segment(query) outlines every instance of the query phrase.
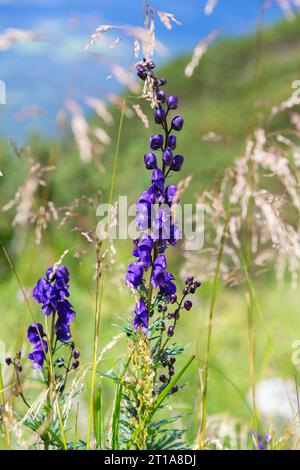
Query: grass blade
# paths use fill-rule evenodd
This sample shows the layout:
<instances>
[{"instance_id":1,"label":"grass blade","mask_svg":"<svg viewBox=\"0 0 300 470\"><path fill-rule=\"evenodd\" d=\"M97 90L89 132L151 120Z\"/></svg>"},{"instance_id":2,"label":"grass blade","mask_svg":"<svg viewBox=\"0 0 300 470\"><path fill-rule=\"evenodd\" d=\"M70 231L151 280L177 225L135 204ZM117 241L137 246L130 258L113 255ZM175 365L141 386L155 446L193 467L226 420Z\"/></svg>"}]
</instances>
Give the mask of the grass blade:
<instances>
[{"instance_id":1,"label":"grass blade","mask_svg":"<svg viewBox=\"0 0 300 470\"><path fill-rule=\"evenodd\" d=\"M101 449L101 436L102 428L101 430L102 410L102 390L100 386L99 385L96 389L94 399L94 428L97 447L99 449Z\"/></svg>"},{"instance_id":2,"label":"grass blade","mask_svg":"<svg viewBox=\"0 0 300 470\"><path fill-rule=\"evenodd\" d=\"M176 385L182 376L184 374L195 358L195 356L192 356L188 361L182 368L173 378L160 394L154 403L152 411L148 419L148 421L150 421L163 402L169 394L172 389L174 385Z\"/></svg>"},{"instance_id":3,"label":"grass blade","mask_svg":"<svg viewBox=\"0 0 300 470\"><path fill-rule=\"evenodd\" d=\"M111 446L112 450L118 449L119 441L120 413L121 415L121 405L123 389L123 378L129 366L131 359L131 354L119 378L116 393L114 404L112 420L111 433L112 433Z\"/></svg>"},{"instance_id":4,"label":"grass blade","mask_svg":"<svg viewBox=\"0 0 300 470\"><path fill-rule=\"evenodd\" d=\"M2 365L0 362L0 404L2 413L1 413L3 417L5 403L4 388L2 372ZM10 447L10 437L9 432L5 424L4 419L3 421L3 425L5 432L6 444L8 450Z\"/></svg>"}]
</instances>

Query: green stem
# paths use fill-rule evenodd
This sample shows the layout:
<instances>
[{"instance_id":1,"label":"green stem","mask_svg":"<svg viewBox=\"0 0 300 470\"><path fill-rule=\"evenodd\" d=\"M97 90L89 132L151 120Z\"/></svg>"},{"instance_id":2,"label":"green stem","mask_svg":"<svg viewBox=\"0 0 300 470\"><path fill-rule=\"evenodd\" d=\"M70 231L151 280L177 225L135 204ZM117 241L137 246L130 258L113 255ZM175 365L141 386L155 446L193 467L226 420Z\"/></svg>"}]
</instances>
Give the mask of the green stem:
<instances>
[{"instance_id":1,"label":"green stem","mask_svg":"<svg viewBox=\"0 0 300 470\"><path fill-rule=\"evenodd\" d=\"M226 234L230 216L230 209L228 209L224 226L217 259L217 263L214 277L213 282L213 286L212 295L209 314L209 318L208 331L207 342L204 365L203 377L203 394L202 401L201 420L201 424L198 441L198 449L200 450L204 448L206 439L206 430L207 408L208 380L209 359L210 353L212 332L213 324L213 320L215 309L220 271L221 263L224 249Z\"/></svg>"},{"instance_id":2,"label":"green stem","mask_svg":"<svg viewBox=\"0 0 300 470\"><path fill-rule=\"evenodd\" d=\"M93 425L94 409L94 396L96 381L97 360L97 356L99 337L101 311L102 299L104 288L105 271L103 274L102 272L101 283L101 288L99 289L99 274L97 271L96 292L95 319L94 330L94 343L93 352L92 375L91 383L90 402L88 426L87 443L87 449L90 449L91 438ZM113 163L112 174L109 198L109 206L111 206L114 192L116 176L117 166L120 150L121 136L123 127L127 96L125 95L122 105L122 109L120 117L116 146ZM109 211L108 220L108 228L110 225L110 213ZM99 255L97 261L99 261Z\"/></svg>"},{"instance_id":3,"label":"green stem","mask_svg":"<svg viewBox=\"0 0 300 470\"><path fill-rule=\"evenodd\" d=\"M0 362L0 396L1 404L0 402L1 408L2 418L4 415L5 401L4 388L2 372L2 365ZM6 446L8 450L10 447L10 435L3 418L3 425L5 432Z\"/></svg>"}]
</instances>

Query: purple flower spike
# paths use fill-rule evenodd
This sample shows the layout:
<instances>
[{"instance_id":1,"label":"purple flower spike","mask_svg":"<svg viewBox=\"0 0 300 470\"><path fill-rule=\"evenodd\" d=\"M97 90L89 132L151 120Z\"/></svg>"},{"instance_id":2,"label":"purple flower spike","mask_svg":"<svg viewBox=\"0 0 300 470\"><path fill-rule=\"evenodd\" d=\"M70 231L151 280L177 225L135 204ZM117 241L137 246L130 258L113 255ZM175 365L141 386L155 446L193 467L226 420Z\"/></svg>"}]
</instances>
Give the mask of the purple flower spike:
<instances>
[{"instance_id":1,"label":"purple flower spike","mask_svg":"<svg viewBox=\"0 0 300 470\"><path fill-rule=\"evenodd\" d=\"M155 122L162 125L162 134L155 134L150 137L150 145L151 151L162 150L162 165L154 152L144 154L145 167L152 170L151 184L141 195L136 205L136 222L141 232L140 236L134 242L133 255L137 260L129 265L125 276L128 284L139 292L140 298L135 308L134 325L135 330L140 329L147 333L149 326L149 318L155 314L155 310L162 315L160 329L162 335L166 329L168 337L173 336L175 323L179 320L179 313L182 308L190 309L192 304L187 300L178 300L176 294L177 290L173 274L167 271L167 262L165 254L168 247L176 244L181 235L179 224L174 219L174 214L170 207L175 203L177 188L175 184L165 184L170 175L170 170L176 172L180 171L184 160L182 155L173 156L173 152L177 146L177 138L172 131L181 131L184 121L180 115L173 117L170 124L168 117L169 111L177 109L178 105L178 97L174 95L168 95L160 88L167 83L165 79L159 78L155 75L153 61L144 59L137 64L137 73L143 80L148 77L152 81L154 95L157 99L154 117ZM169 369L169 377L173 376L174 370L173 364L164 357L163 362ZM150 286L146 283L144 273L150 269ZM194 292L197 288L196 283L187 288L186 294ZM173 312L168 312L169 303L179 305ZM174 321L174 325L167 327L165 323L167 319ZM146 304L145 299L150 294L150 305ZM166 103L166 108L162 107L162 103ZM180 305L185 301L184 307Z\"/></svg>"},{"instance_id":2,"label":"purple flower spike","mask_svg":"<svg viewBox=\"0 0 300 470\"><path fill-rule=\"evenodd\" d=\"M42 310L46 316L52 315L56 316L55 331L57 340L64 343L68 342L72 336L70 326L76 314L71 304L67 299L69 296L69 287L70 275L66 266L59 266L55 268L51 267L46 271L46 277L39 279L33 290L33 297L41 306ZM48 344L44 331L41 323L37 323L29 326L27 334L28 339L34 347L32 352L28 356L33 362L33 368L43 367L46 352L48 351Z\"/></svg>"}]
</instances>

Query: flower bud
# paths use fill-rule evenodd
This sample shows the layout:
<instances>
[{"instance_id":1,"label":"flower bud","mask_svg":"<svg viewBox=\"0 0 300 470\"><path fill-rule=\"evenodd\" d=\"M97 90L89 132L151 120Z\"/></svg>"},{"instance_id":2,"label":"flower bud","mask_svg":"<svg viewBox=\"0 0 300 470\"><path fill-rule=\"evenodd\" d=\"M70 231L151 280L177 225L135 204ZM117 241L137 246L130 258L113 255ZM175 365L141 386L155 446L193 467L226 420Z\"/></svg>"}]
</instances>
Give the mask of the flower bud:
<instances>
[{"instance_id":1,"label":"flower bud","mask_svg":"<svg viewBox=\"0 0 300 470\"><path fill-rule=\"evenodd\" d=\"M161 375L160 374L159 379L162 383L166 383L168 380L166 376L165 375Z\"/></svg>"},{"instance_id":2,"label":"flower bud","mask_svg":"<svg viewBox=\"0 0 300 470\"><path fill-rule=\"evenodd\" d=\"M157 167L157 162L156 155L153 153L149 153L151 152L144 154L144 159L145 165L147 169L156 169Z\"/></svg>"},{"instance_id":3,"label":"flower bud","mask_svg":"<svg viewBox=\"0 0 300 470\"><path fill-rule=\"evenodd\" d=\"M181 155L176 155L173 159L172 167L171 168L172 170L177 172L180 171L184 160L184 157Z\"/></svg>"},{"instance_id":4,"label":"flower bud","mask_svg":"<svg viewBox=\"0 0 300 470\"><path fill-rule=\"evenodd\" d=\"M169 108L170 109L174 110L175 109L178 107L178 97L175 95L170 95L167 99L167 104Z\"/></svg>"},{"instance_id":5,"label":"flower bud","mask_svg":"<svg viewBox=\"0 0 300 470\"><path fill-rule=\"evenodd\" d=\"M5 360L5 362L8 366L11 365L12 361L10 357L6 357Z\"/></svg>"},{"instance_id":6,"label":"flower bud","mask_svg":"<svg viewBox=\"0 0 300 470\"><path fill-rule=\"evenodd\" d=\"M167 80L165 78L161 77L159 80L159 86L163 86L167 84Z\"/></svg>"},{"instance_id":7,"label":"flower bud","mask_svg":"<svg viewBox=\"0 0 300 470\"><path fill-rule=\"evenodd\" d=\"M166 96L164 91L163 90L159 90L157 93L157 98L159 102L164 103L166 100Z\"/></svg>"},{"instance_id":8,"label":"flower bud","mask_svg":"<svg viewBox=\"0 0 300 470\"><path fill-rule=\"evenodd\" d=\"M170 148L167 147L163 153L163 163L167 166L171 166L173 161L173 154Z\"/></svg>"},{"instance_id":9,"label":"flower bud","mask_svg":"<svg viewBox=\"0 0 300 470\"><path fill-rule=\"evenodd\" d=\"M186 300L184 303L184 307L188 312L192 307L192 302L190 300Z\"/></svg>"},{"instance_id":10,"label":"flower bud","mask_svg":"<svg viewBox=\"0 0 300 470\"><path fill-rule=\"evenodd\" d=\"M137 73L138 77L142 79L143 80L145 80L147 76L147 73L144 67L142 66L138 66L137 69Z\"/></svg>"},{"instance_id":11,"label":"flower bud","mask_svg":"<svg viewBox=\"0 0 300 470\"><path fill-rule=\"evenodd\" d=\"M80 361L76 360L72 363L74 364L72 365L74 369L77 369L79 366L79 362Z\"/></svg>"},{"instance_id":12,"label":"flower bud","mask_svg":"<svg viewBox=\"0 0 300 470\"><path fill-rule=\"evenodd\" d=\"M186 279L185 284L188 286L190 286L193 282L194 279L193 276L188 276Z\"/></svg>"},{"instance_id":13,"label":"flower bud","mask_svg":"<svg viewBox=\"0 0 300 470\"><path fill-rule=\"evenodd\" d=\"M166 115L166 114L163 108L159 108L155 111L154 118L156 123L159 124L163 123L165 119Z\"/></svg>"},{"instance_id":14,"label":"flower bud","mask_svg":"<svg viewBox=\"0 0 300 470\"><path fill-rule=\"evenodd\" d=\"M172 387L171 392L172 394L178 392L178 386L176 385Z\"/></svg>"},{"instance_id":15,"label":"flower bud","mask_svg":"<svg viewBox=\"0 0 300 470\"><path fill-rule=\"evenodd\" d=\"M168 138L168 147L172 150L174 150L176 147L177 139L175 135L173 134L171 134Z\"/></svg>"},{"instance_id":16,"label":"flower bud","mask_svg":"<svg viewBox=\"0 0 300 470\"><path fill-rule=\"evenodd\" d=\"M173 366L170 366L169 369L169 375L172 376L173 376L175 371Z\"/></svg>"},{"instance_id":17,"label":"flower bud","mask_svg":"<svg viewBox=\"0 0 300 470\"><path fill-rule=\"evenodd\" d=\"M167 333L168 337L172 337L174 334L174 328L173 326L169 326Z\"/></svg>"},{"instance_id":18,"label":"flower bud","mask_svg":"<svg viewBox=\"0 0 300 470\"><path fill-rule=\"evenodd\" d=\"M73 355L74 359L78 359L80 356L80 350L75 350Z\"/></svg>"},{"instance_id":19,"label":"flower bud","mask_svg":"<svg viewBox=\"0 0 300 470\"><path fill-rule=\"evenodd\" d=\"M164 139L162 135L161 134L157 134L150 137L150 146L151 150L157 150L163 147Z\"/></svg>"},{"instance_id":20,"label":"flower bud","mask_svg":"<svg viewBox=\"0 0 300 470\"><path fill-rule=\"evenodd\" d=\"M176 303L177 299L177 295L176 294L172 294L170 298L171 304L172 304Z\"/></svg>"},{"instance_id":21,"label":"flower bud","mask_svg":"<svg viewBox=\"0 0 300 470\"><path fill-rule=\"evenodd\" d=\"M172 128L176 131L180 131L182 129L184 121L182 117L183 116L177 116L173 118L172 123Z\"/></svg>"}]
</instances>

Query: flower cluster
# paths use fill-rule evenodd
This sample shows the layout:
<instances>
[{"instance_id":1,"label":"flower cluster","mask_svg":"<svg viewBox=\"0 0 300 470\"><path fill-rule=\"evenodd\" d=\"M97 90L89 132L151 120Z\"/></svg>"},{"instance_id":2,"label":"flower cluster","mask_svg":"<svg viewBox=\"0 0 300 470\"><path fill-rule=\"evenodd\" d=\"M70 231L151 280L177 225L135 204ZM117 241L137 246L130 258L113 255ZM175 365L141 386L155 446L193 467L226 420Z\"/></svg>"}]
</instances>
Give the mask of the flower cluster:
<instances>
[{"instance_id":1,"label":"flower cluster","mask_svg":"<svg viewBox=\"0 0 300 470\"><path fill-rule=\"evenodd\" d=\"M157 104L154 116L155 123L162 127L162 132L151 136L149 141L150 151L143 156L146 169L151 171L151 185L141 194L136 206L136 222L140 232L140 237L134 240L134 248L132 254L137 260L129 264L126 276L126 280L129 286L139 294L139 298L135 307L133 324L135 331L141 330L146 335L149 329L149 318L153 316L155 308L162 314L160 331L162 336L164 329L167 333L167 341L173 334L181 309L190 310L192 302L186 299L186 295L194 293L200 285L199 281L194 282L192 278L187 279L187 286L184 290L181 301L177 301L175 278L167 269L166 249L171 245L175 246L180 236L180 229L176 222L172 207L179 202L177 187L173 184L166 184L168 176L175 172L180 172L185 157L176 153L177 141L176 133L183 128L184 121L181 115L174 115L169 122L170 113L178 108L178 97L174 95L167 96L162 87L166 84L166 80L162 78L157 78L154 72L155 65L152 61L145 59L137 64L137 74L143 81L150 77L150 81L153 85ZM164 375L160 376L161 382L167 383L174 372L175 357L167 358L168 354L161 348L159 354L162 366L169 368L169 379ZM167 313L169 304L176 304L177 306L174 312ZM171 324L166 329L165 320L171 320ZM173 392L178 391L175 386ZM151 273L147 276L147 271Z\"/></svg>"},{"instance_id":2,"label":"flower cluster","mask_svg":"<svg viewBox=\"0 0 300 470\"><path fill-rule=\"evenodd\" d=\"M43 312L45 316L53 316L54 331L50 333L55 335L55 339L61 343L68 343L72 337L70 326L76 314L71 304L67 299L69 296L69 283L70 277L68 269L64 266L60 266L55 269L51 266L47 271L45 277L39 279L33 290L33 296L37 303L41 304ZM33 368L43 367L44 361L49 348L49 341L40 322L29 326L27 334L28 339L33 346L33 350L28 356L33 362Z\"/></svg>"},{"instance_id":3,"label":"flower cluster","mask_svg":"<svg viewBox=\"0 0 300 470\"><path fill-rule=\"evenodd\" d=\"M272 439L272 436L269 434L262 434L259 432L257 432L251 431L250 434L254 444L254 449L261 450L266 450L268 449Z\"/></svg>"}]
</instances>

